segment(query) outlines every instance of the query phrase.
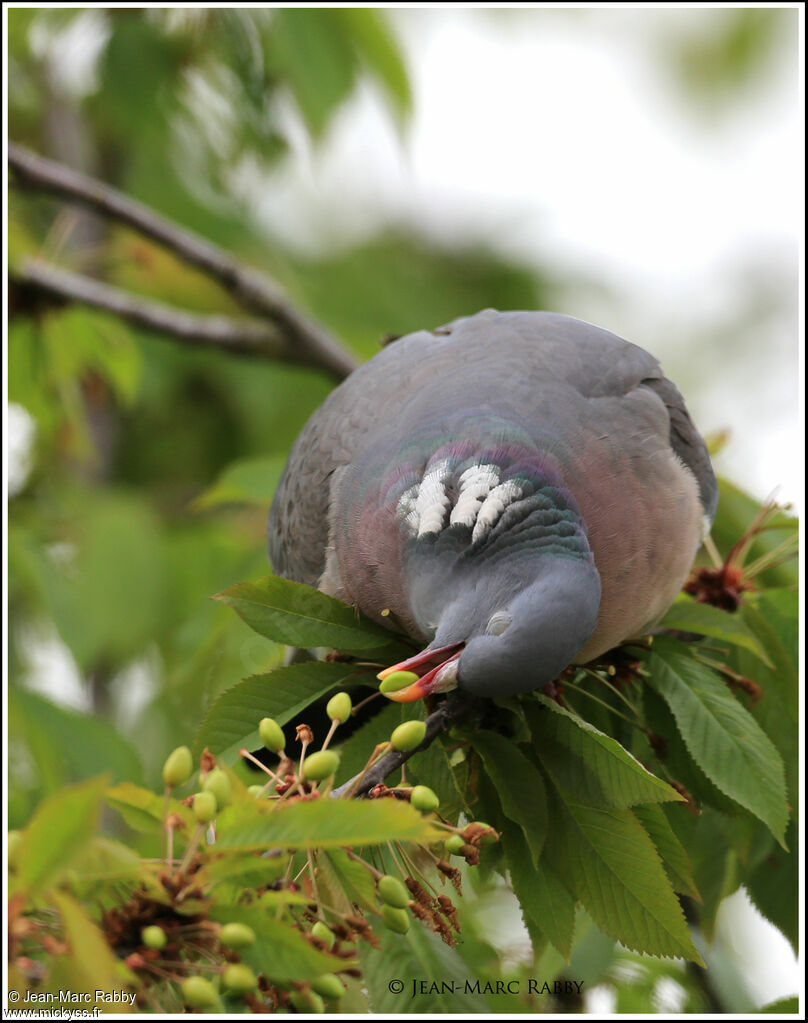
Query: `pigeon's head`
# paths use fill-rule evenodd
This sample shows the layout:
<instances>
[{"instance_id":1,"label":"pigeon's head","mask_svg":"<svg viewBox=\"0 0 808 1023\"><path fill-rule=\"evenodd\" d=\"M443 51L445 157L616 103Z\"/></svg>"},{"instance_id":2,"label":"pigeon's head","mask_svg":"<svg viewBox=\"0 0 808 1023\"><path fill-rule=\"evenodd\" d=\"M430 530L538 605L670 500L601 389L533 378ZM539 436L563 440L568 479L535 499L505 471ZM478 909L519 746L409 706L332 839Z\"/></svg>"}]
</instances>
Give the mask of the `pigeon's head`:
<instances>
[{"instance_id":1,"label":"pigeon's head","mask_svg":"<svg viewBox=\"0 0 808 1023\"><path fill-rule=\"evenodd\" d=\"M400 703L456 688L477 696L493 698L533 690L556 678L583 648L595 628L600 602L600 578L591 558L545 556L521 562L513 558L479 571L475 565L447 580L428 576L413 587L413 606L416 613L426 611L426 628L435 633L432 642L420 653L380 673L382 680L395 671L412 671L420 678L403 690L386 694Z\"/></svg>"}]
</instances>

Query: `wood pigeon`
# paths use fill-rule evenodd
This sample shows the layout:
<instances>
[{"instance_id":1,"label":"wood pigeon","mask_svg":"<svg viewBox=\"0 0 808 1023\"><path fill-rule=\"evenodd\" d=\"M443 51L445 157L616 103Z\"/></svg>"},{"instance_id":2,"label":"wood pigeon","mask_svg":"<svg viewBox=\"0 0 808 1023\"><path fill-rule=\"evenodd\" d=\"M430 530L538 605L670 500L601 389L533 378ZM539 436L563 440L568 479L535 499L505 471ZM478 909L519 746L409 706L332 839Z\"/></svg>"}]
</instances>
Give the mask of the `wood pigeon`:
<instances>
[{"instance_id":1,"label":"wood pigeon","mask_svg":"<svg viewBox=\"0 0 808 1023\"><path fill-rule=\"evenodd\" d=\"M715 513L718 491L707 451L678 391L649 353L609 332L575 318L546 312L486 310L431 331L419 331L391 343L340 385L309 420L292 450L269 516L269 555L275 571L354 605L374 620L405 631L425 649L390 670L411 670L420 678L393 697L404 701L455 688L488 698L541 688L572 663L584 663L655 625L680 591Z\"/></svg>"}]
</instances>

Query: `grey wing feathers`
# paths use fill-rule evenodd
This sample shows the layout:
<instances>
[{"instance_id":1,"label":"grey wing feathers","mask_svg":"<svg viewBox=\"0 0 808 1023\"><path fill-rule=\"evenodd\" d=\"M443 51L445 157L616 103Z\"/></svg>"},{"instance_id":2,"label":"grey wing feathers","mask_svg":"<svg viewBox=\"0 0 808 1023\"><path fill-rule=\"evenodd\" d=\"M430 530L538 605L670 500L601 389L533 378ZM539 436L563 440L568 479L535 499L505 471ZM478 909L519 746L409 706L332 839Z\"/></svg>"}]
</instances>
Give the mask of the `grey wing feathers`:
<instances>
[{"instance_id":1,"label":"grey wing feathers","mask_svg":"<svg viewBox=\"0 0 808 1023\"><path fill-rule=\"evenodd\" d=\"M718 486L712 467L706 446L690 417L681 394L673 383L663 376L655 376L643 380L643 385L653 390L663 402L668 412L670 424L670 443L675 453L693 473L698 483L701 502L706 516L711 524L717 508L719 495Z\"/></svg>"}]
</instances>

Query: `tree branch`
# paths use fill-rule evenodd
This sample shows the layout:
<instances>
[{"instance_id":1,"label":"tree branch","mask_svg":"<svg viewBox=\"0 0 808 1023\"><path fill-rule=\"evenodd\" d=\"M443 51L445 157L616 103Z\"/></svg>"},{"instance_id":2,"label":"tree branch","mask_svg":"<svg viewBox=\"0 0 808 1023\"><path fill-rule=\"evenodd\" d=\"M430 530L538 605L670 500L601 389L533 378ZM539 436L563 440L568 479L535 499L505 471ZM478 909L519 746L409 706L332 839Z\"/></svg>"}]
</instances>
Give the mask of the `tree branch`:
<instances>
[{"instance_id":1,"label":"tree branch","mask_svg":"<svg viewBox=\"0 0 808 1023\"><path fill-rule=\"evenodd\" d=\"M229 352L282 360L295 361L296 354L279 331L256 322L242 321L219 315L201 316L154 301L129 294L117 288L38 260L27 260L21 269L12 273L12 283L35 288L55 298L84 304L110 312L135 325L167 334L182 342L218 348Z\"/></svg>"},{"instance_id":2,"label":"tree branch","mask_svg":"<svg viewBox=\"0 0 808 1023\"><path fill-rule=\"evenodd\" d=\"M478 710L481 702L467 695L452 694L445 699L437 709L426 720L426 734L421 744L412 751L391 751L368 771L353 793L354 797L366 794L414 755L428 748L439 735L447 731L461 720ZM358 775L331 792L333 798L339 797L350 791L357 781Z\"/></svg>"},{"instance_id":3,"label":"tree branch","mask_svg":"<svg viewBox=\"0 0 808 1023\"><path fill-rule=\"evenodd\" d=\"M304 316L283 295L277 285L266 276L236 260L224 250L99 181L56 162L45 159L17 144L10 142L8 146L8 161L15 174L15 183L24 188L50 193L84 206L130 227L168 249L184 261L202 271L222 285L240 305L274 323L297 351L293 361L320 367L339 380L345 378L358 365L353 356L334 338L318 324Z\"/></svg>"}]
</instances>

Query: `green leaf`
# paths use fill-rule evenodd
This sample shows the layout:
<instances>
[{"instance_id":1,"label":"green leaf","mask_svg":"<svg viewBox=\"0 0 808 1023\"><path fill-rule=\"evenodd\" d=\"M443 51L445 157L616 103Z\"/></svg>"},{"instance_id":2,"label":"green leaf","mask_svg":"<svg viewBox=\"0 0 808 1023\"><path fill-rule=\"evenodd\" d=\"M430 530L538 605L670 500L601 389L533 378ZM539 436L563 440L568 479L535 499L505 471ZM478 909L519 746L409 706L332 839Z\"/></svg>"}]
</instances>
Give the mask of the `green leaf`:
<instances>
[{"instance_id":1,"label":"green leaf","mask_svg":"<svg viewBox=\"0 0 808 1023\"><path fill-rule=\"evenodd\" d=\"M683 956L696 962L702 962L691 941L683 913L653 843L634 815L627 809L593 807L577 803L558 785L554 784L555 795L550 804L552 827L548 834L545 854L551 867L584 906L601 929L631 949L656 956Z\"/></svg>"},{"instance_id":2,"label":"green leaf","mask_svg":"<svg viewBox=\"0 0 808 1023\"><path fill-rule=\"evenodd\" d=\"M337 785L341 785L361 772L376 746L389 740L391 733L403 720L402 704L387 701L382 697L377 697L375 704L383 708L357 729L339 746L340 764L335 777ZM417 766L422 754L412 760L417 775Z\"/></svg>"},{"instance_id":3,"label":"green leaf","mask_svg":"<svg viewBox=\"0 0 808 1023\"><path fill-rule=\"evenodd\" d=\"M252 887L256 888L268 885L279 879L284 874L290 859L286 856L265 857L254 851L246 853L229 853L220 857L208 859L203 868L205 877L216 885L223 881L239 880L242 887Z\"/></svg>"},{"instance_id":4,"label":"green leaf","mask_svg":"<svg viewBox=\"0 0 808 1023\"><path fill-rule=\"evenodd\" d=\"M386 645L391 641L391 633L362 617L359 612L312 587L273 576L269 576L256 582L239 583L215 595L213 599L229 604L250 627L260 634L278 642L300 647L328 646L343 650L366 650Z\"/></svg>"},{"instance_id":5,"label":"green leaf","mask_svg":"<svg viewBox=\"0 0 808 1023\"><path fill-rule=\"evenodd\" d=\"M252 751L261 746L257 725L263 717L272 717L281 725L286 724L313 702L336 686L343 686L356 679L356 670L353 666L336 662L316 662L312 661L278 668L265 674L250 676L223 692L209 709L201 725L194 744L194 756L198 756L205 747L230 766L238 761L238 751L244 747Z\"/></svg>"},{"instance_id":6,"label":"green leaf","mask_svg":"<svg viewBox=\"0 0 808 1023\"><path fill-rule=\"evenodd\" d=\"M192 503L191 508L198 511L226 504L249 504L269 507L284 467L285 459L279 455L269 457L241 459L228 465L218 477L214 484L197 497Z\"/></svg>"},{"instance_id":7,"label":"green leaf","mask_svg":"<svg viewBox=\"0 0 808 1023\"><path fill-rule=\"evenodd\" d=\"M764 649L755 635L744 622L741 616L707 604L697 602L685 596L677 600L668 611L660 623L660 627L712 637L740 646L750 651L766 664L772 665Z\"/></svg>"},{"instance_id":8,"label":"green leaf","mask_svg":"<svg viewBox=\"0 0 808 1023\"><path fill-rule=\"evenodd\" d=\"M777 927L797 950L799 938L799 873L798 836L796 824L792 819L786 833L789 851L777 847L750 874L745 876L744 883L753 902L763 916Z\"/></svg>"},{"instance_id":9,"label":"green leaf","mask_svg":"<svg viewBox=\"0 0 808 1023\"><path fill-rule=\"evenodd\" d=\"M675 822L675 832L687 850L692 864L694 877L702 902L699 911L699 926L707 941L713 941L717 914L723 900L738 889L742 881L740 858L732 842L732 823L735 818L706 806L698 817L687 814L680 815Z\"/></svg>"},{"instance_id":10,"label":"green leaf","mask_svg":"<svg viewBox=\"0 0 808 1023\"><path fill-rule=\"evenodd\" d=\"M268 979L285 982L299 980L310 980L323 974L345 969L350 963L315 948L307 942L299 930L280 920L265 909L251 906L213 906L210 917L222 923L235 922L242 923L252 928L256 935L256 940L252 945L239 949L239 957L257 973L263 973Z\"/></svg>"},{"instance_id":11,"label":"green leaf","mask_svg":"<svg viewBox=\"0 0 808 1023\"><path fill-rule=\"evenodd\" d=\"M647 804L633 808L633 813L650 837L661 857L667 873L675 891L700 901L702 900L692 875L692 867L688 853L675 834L668 820L664 809L658 805Z\"/></svg>"},{"instance_id":12,"label":"green leaf","mask_svg":"<svg viewBox=\"0 0 808 1023\"><path fill-rule=\"evenodd\" d=\"M340 887L351 903L355 903L363 910L368 910L373 913L377 912L377 901L375 886L372 875L363 865L349 858L348 854L339 849L331 849L322 854L333 872L334 876Z\"/></svg>"},{"instance_id":13,"label":"green leaf","mask_svg":"<svg viewBox=\"0 0 808 1023\"><path fill-rule=\"evenodd\" d=\"M799 998L796 994L795 996L780 999L766 1004L758 1010L759 1013L772 1014L799 1014Z\"/></svg>"},{"instance_id":14,"label":"green leaf","mask_svg":"<svg viewBox=\"0 0 808 1023\"><path fill-rule=\"evenodd\" d=\"M488 1006L483 995L467 990L475 981L468 977L468 969L456 953L418 923L413 923L406 935L398 935L378 925L374 928L380 941L380 948L376 949L362 943L360 947L360 961L370 1000L370 1013L389 1018L401 1013L414 1014L461 1014L464 1019L468 1014L487 1012ZM392 979L402 982L400 991L391 985Z\"/></svg>"},{"instance_id":15,"label":"green leaf","mask_svg":"<svg viewBox=\"0 0 808 1023\"><path fill-rule=\"evenodd\" d=\"M98 821L104 792L109 779L103 776L64 788L47 798L38 808L23 833L22 843L18 855L17 877L20 885L29 895L53 886L91 841Z\"/></svg>"},{"instance_id":16,"label":"green leaf","mask_svg":"<svg viewBox=\"0 0 808 1023\"><path fill-rule=\"evenodd\" d=\"M51 896L60 915L66 940L70 947L67 966L71 982L70 989L77 993L92 993L91 1005L97 1001L99 992L109 993L120 992L128 972L122 962L115 956L101 932L79 903L66 893L54 892ZM128 1013L131 1007L129 1003L115 1002L115 1012Z\"/></svg>"},{"instance_id":17,"label":"green leaf","mask_svg":"<svg viewBox=\"0 0 808 1023\"><path fill-rule=\"evenodd\" d=\"M526 839L534 866L538 864L547 831L547 807L544 781L540 773L512 742L495 732L479 729L473 735L473 746L482 758L485 770L499 797L503 811L508 817L519 825Z\"/></svg>"},{"instance_id":18,"label":"green leaf","mask_svg":"<svg viewBox=\"0 0 808 1023\"><path fill-rule=\"evenodd\" d=\"M422 751L407 764L407 775L413 782L430 787L440 797L440 815L454 820L459 813L467 809L467 793L461 790L455 772L450 763L446 747L440 736L426 750Z\"/></svg>"},{"instance_id":19,"label":"green leaf","mask_svg":"<svg viewBox=\"0 0 808 1023\"><path fill-rule=\"evenodd\" d=\"M370 8L342 8L339 14L349 32L354 46L360 58L383 85L401 117L408 115L412 108L412 96L406 68L396 42L389 30L384 13Z\"/></svg>"},{"instance_id":20,"label":"green leaf","mask_svg":"<svg viewBox=\"0 0 808 1023\"><path fill-rule=\"evenodd\" d=\"M218 836L217 846L222 849L231 848L327 848L384 844L394 840L427 843L439 840L445 834L429 824L426 819L408 804L397 800L359 801L322 798L312 802L280 805L249 820L238 822Z\"/></svg>"},{"instance_id":21,"label":"green leaf","mask_svg":"<svg viewBox=\"0 0 808 1023\"><path fill-rule=\"evenodd\" d=\"M576 900L547 861L543 859L536 870L531 865L529 852L524 837L510 824L504 823L502 841L505 852L505 861L508 867L511 884L519 902L528 931L532 934L536 928L546 937L568 962L571 954L575 925L575 908Z\"/></svg>"},{"instance_id":22,"label":"green leaf","mask_svg":"<svg viewBox=\"0 0 808 1023\"><path fill-rule=\"evenodd\" d=\"M775 747L750 714L730 692L727 685L709 669L686 654L674 642L659 640L654 645L653 651L643 655L649 669L647 683L667 702L690 754L711 781L723 792L763 821L782 845L789 814L787 805L783 762Z\"/></svg>"},{"instance_id":23,"label":"green leaf","mask_svg":"<svg viewBox=\"0 0 808 1023\"><path fill-rule=\"evenodd\" d=\"M669 785L652 774L615 740L542 694L536 694L543 710L527 703L525 708L533 737L533 748L541 751L542 758L552 770L555 781L575 795L577 801L603 806L629 807L637 804L681 800L681 796Z\"/></svg>"},{"instance_id":24,"label":"green leaf","mask_svg":"<svg viewBox=\"0 0 808 1023\"><path fill-rule=\"evenodd\" d=\"M281 71L291 86L295 99L314 137L322 135L330 118L353 89L356 72L356 60L352 47L340 31L335 16L338 12L322 9L282 8L274 11L271 41L273 60L276 69Z\"/></svg>"},{"instance_id":25,"label":"green leaf","mask_svg":"<svg viewBox=\"0 0 808 1023\"><path fill-rule=\"evenodd\" d=\"M151 791L128 782L123 782L105 792L106 802L121 814L129 826L138 831L145 832L153 832L161 828L164 816L165 802L164 798ZM168 811L179 815L183 820L187 828L192 829L196 823L191 810L178 801L171 799L168 804Z\"/></svg>"},{"instance_id":26,"label":"green leaf","mask_svg":"<svg viewBox=\"0 0 808 1023\"><path fill-rule=\"evenodd\" d=\"M750 712L774 743L784 760L789 793L794 804L799 786L799 704L800 684L798 666L797 634L799 619L798 594L780 591L769 591L757 595L755 602L744 605L742 612L744 618L766 649L773 664L772 670L761 666L746 651L736 650L730 664L741 674L749 677L761 687L762 697L749 707Z\"/></svg>"},{"instance_id":27,"label":"green leaf","mask_svg":"<svg viewBox=\"0 0 808 1023\"><path fill-rule=\"evenodd\" d=\"M24 742L31 752L46 789L49 793L67 782L79 781L109 771L113 781L125 779L137 782L141 779L142 769L139 757L130 744L107 722L54 705L37 694L14 686L9 691L9 711L13 735Z\"/></svg>"}]
</instances>

